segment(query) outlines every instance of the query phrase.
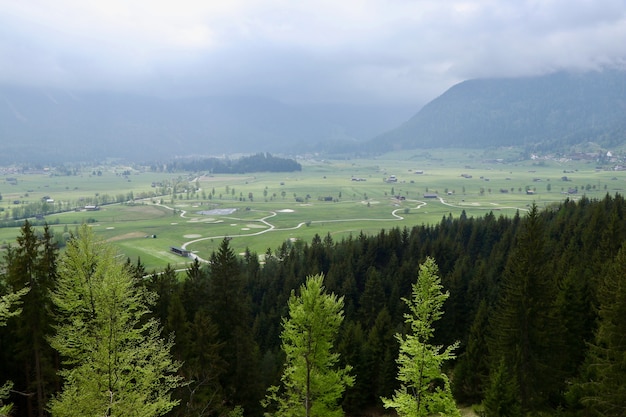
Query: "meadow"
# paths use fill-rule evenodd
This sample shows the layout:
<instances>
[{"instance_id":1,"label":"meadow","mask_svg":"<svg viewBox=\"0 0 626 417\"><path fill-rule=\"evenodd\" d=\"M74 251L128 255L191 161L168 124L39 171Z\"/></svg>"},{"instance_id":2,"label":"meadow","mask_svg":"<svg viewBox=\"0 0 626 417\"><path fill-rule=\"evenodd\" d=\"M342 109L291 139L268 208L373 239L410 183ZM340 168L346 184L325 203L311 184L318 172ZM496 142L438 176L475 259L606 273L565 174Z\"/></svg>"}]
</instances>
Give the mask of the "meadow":
<instances>
[{"instance_id":1,"label":"meadow","mask_svg":"<svg viewBox=\"0 0 626 417\"><path fill-rule=\"evenodd\" d=\"M114 165L82 167L70 175L51 175L49 171L18 173L6 169L0 182L0 215L8 219L16 206L47 200L55 207L72 210L44 216L55 233L66 237L77 225L86 222L103 238L115 244L123 256L135 261L139 257L149 271L162 269L168 264L182 269L192 260L172 253L170 247L184 248L205 261L225 236L231 239L231 246L238 254L248 249L262 256L268 249L273 251L285 242L309 242L317 234L324 238L328 233L335 240L357 235L376 233L382 229L438 223L445 216L459 217L464 210L468 217L480 217L491 211L496 215L514 216L517 211L523 213L533 202L542 208L569 198L600 198L607 194L623 193L626 179L626 172L596 166L596 162L548 159L514 160L517 150L506 149L496 151L436 150L390 153L374 159L322 160L311 158L299 161L303 167L302 172L229 175L211 175L204 173L155 173L141 167L125 167ZM11 244L19 233L18 227L0 227L0 244ZM120 201L114 204L99 204L98 211L87 211L84 206L101 201Z\"/></svg>"}]
</instances>

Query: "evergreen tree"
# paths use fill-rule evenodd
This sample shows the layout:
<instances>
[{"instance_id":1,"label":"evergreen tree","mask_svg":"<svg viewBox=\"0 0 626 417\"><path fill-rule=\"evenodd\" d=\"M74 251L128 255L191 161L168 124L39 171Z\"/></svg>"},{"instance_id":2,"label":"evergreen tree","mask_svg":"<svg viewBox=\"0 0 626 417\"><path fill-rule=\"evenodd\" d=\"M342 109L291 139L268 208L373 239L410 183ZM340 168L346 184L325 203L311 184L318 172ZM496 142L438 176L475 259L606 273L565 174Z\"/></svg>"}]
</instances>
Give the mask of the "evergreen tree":
<instances>
[{"instance_id":1,"label":"evergreen tree","mask_svg":"<svg viewBox=\"0 0 626 417\"><path fill-rule=\"evenodd\" d=\"M360 322L344 322L343 329L340 333L340 338L337 349L342 364L350 364L353 368L354 374L359 375L353 386L347 389L343 403L343 407L348 414L357 414L367 405L369 390L369 381L362 379L362 376L366 374L367 368L367 363L365 356L365 336Z\"/></svg>"},{"instance_id":2,"label":"evergreen tree","mask_svg":"<svg viewBox=\"0 0 626 417\"><path fill-rule=\"evenodd\" d=\"M368 392L368 400L380 408L382 404L379 397L392 395L396 386L396 377L397 369L395 361L398 354L398 346L397 341L394 336L394 329L391 317L387 308L383 308L379 313L372 328L369 331L364 353L366 361L366 365L365 370L358 373L360 383L367 383L369 387Z\"/></svg>"},{"instance_id":3,"label":"evergreen tree","mask_svg":"<svg viewBox=\"0 0 626 417\"><path fill-rule=\"evenodd\" d=\"M405 321L410 327L410 333L406 335L398 334L396 336L400 344L400 353L397 360L399 367L398 376L401 386L391 399L382 398L385 408L394 408L400 417L417 417L438 414L450 416L461 416L451 392L449 380L446 374L442 372L442 366L445 361L455 358L453 352L459 344L454 344L445 348L430 343L434 333L433 324L443 316L442 306L450 294L443 292L437 265L433 258L428 257L420 267L417 282L412 286L412 299L404 299L411 313L405 314Z\"/></svg>"},{"instance_id":4,"label":"evergreen tree","mask_svg":"<svg viewBox=\"0 0 626 417\"><path fill-rule=\"evenodd\" d=\"M332 352L343 318L343 299L333 294L326 294L322 275L307 276L306 283L300 287L299 297L292 291L288 304L289 308L289 317L283 319L283 330L281 334L282 348L286 356L284 372L281 378L282 389L277 386L271 387L264 403L265 407L277 406L277 415L305 417L316 416L339 416L344 415L339 402L346 388L354 384L354 377L348 375L352 367L346 366L341 369L336 369L340 354Z\"/></svg>"},{"instance_id":5,"label":"evergreen tree","mask_svg":"<svg viewBox=\"0 0 626 417\"><path fill-rule=\"evenodd\" d=\"M507 375L507 368L504 361L500 361L498 367L494 370L486 396L483 403L484 411L486 417L522 417L520 404L518 397L518 388L515 379Z\"/></svg>"},{"instance_id":6,"label":"evergreen tree","mask_svg":"<svg viewBox=\"0 0 626 417\"><path fill-rule=\"evenodd\" d=\"M465 351L459 357L454 374L453 392L458 400L473 403L479 402L483 397L488 376L489 370L488 362L487 343L485 339L488 323L488 308L486 302L482 300L471 326Z\"/></svg>"},{"instance_id":7,"label":"evergreen tree","mask_svg":"<svg viewBox=\"0 0 626 417\"><path fill-rule=\"evenodd\" d=\"M161 340L158 320L145 318L154 299L154 295L135 285L133 278L124 265L116 262L116 255L112 247L96 239L90 228L83 224L76 235L71 239L59 263L59 281L52 298L59 314L56 333L51 339L52 346L58 350L64 360L65 367L60 373L64 380L63 390L48 405L53 416L160 416L170 411L177 403L170 398L170 392L180 384L180 378L174 374L180 366L169 357L172 343Z\"/></svg>"},{"instance_id":8,"label":"evergreen tree","mask_svg":"<svg viewBox=\"0 0 626 417\"><path fill-rule=\"evenodd\" d=\"M564 333L557 317L555 302L556 296L556 286L553 278L546 272L547 256L544 243L543 228L537 206L533 205L526 217L518 236L517 246L509 258L503 278L501 295L490 324L489 348L493 364L498 366L503 359L506 370L505 374L514 380L508 382L516 387L522 413L537 412L548 406L551 399L559 393L562 384L561 369L560 344Z\"/></svg>"},{"instance_id":9,"label":"evergreen tree","mask_svg":"<svg viewBox=\"0 0 626 417\"><path fill-rule=\"evenodd\" d=\"M55 354L47 340L52 331L52 311L51 292L56 282L56 266L58 251L50 228L46 224L43 234L39 235L29 222L25 221L20 230L20 234L17 238L17 245L8 250L5 257L7 268L6 280L14 291L26 286L31 289L24 298L22 314L13 323L13 335L16 341L13 356L21 371L18 380L17 375L15 381L20 391L28 393L24 398L26 415L43 417L46 413L46 404L54 387L55 377Z\"/></svg>"},{"instance_id":10,"label":"evergreen tree","mask_svg":"<svg viewBox=\"0 0 626 417\"><path fill-rule=\"evenodd\" d=\"M587 379L582 385L583 394L582 403L596 416L614 416L619 417L626 416L626 340L626 246L622 246L612 267L601 282L599 290L599 323L594 342L589 351L586 372Z\"/></svg>"},{"instance_id":11,"label":"evergreen tree","mask_svg":"<svg viewBox=\"0 0 626 417\"><path fill-rule=\"evenodd\" d=\"M207 300L208 310L210 319L217 327L217 340L226 344L229 348L221 350L221 355L226 364L226 370L220 376L220 384L224 391L225 399L230 407L241 406L247 414L255 414L260 411L260 403L263 393L263 388L260 384L261 379L259 373L260 353L257 345L253 338L252 323L250 308L250 299L245 287L241 268L238 260L230 247L228 239L223 239L217 252L211 255L211 264Z\"/></svg>"},{"instance_id":12,"label":"evergreen tree","mask_svg":"<svg viewBox=\"0 0 626 417\"><path fill-rule=\"evenodd\" d=\"M12 292L7 294L3 294L0 298L0 327L5 326L8 318L16 316L21 313L21 308L16 308L21 302L21 298L28 292L29 288L25 288L17 292ZM12 404L4 404L3 401L8 398L9 392L12 387L12 382L6 381L0 388L0 417L8 416L12 408Z\"/></svg>"}]
</instances>

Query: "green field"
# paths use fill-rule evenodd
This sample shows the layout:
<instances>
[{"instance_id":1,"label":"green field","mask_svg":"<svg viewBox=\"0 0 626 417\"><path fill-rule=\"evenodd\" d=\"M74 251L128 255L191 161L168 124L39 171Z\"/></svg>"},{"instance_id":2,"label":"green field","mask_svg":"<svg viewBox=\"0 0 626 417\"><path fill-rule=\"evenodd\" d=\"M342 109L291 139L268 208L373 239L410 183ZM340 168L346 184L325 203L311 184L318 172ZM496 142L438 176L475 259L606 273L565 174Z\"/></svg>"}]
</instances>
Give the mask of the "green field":
<instances>
[{"instance_id":1,"label":"green field","mask_svg":"<svg viewBox=\"0 0 626 417\"><path fill-rule=\"evenodd\" d=\"M378 233L381 229L437 223L445 216L458 217L464 209L468 216L479 217L488 212L510 216L534 203L541 207L570 198L600 198L606 194L622 193L625 185L626 173L596 166L594 162L545 159L507 162L517 151L509 150L485 152L457 150L430 150L387 154L375 159L329 160L302 159L303 171L294 173L265 173L209 176L196 173L153 173L138 167L103 166L82 168L74 175L52 176L47 172L22 173L5 170L0 185L2 216L9 219L17 201L22 205L40 202L45 197L54 201L49 204L59 209L76 208L70 211L44 216L56 234L66 235L81 223L87 222L103 237L118 246L122 254L134 260L139 257L149 270L162 268L169 263L176 267L183 267L191 260L170 253L170 246L183 247L205 260L224 237L230 237L233 249L240 254L247 248L260 254L276 249L285 241L310 241L315 234L340 239L351 235ZM12 243L19 232L17 227L0 228L0 243ZM114 196L123 203L101 204L99 211L85 211L84 206L95 201L112 200ZM216 209L231 209L232 214L210 213ZM385 182L393 174L398 182ZM567 194L569 189L578 189L577 194ZM436 194L437 198L426 198L424 194Z\"/></svg>"}]
</instances>

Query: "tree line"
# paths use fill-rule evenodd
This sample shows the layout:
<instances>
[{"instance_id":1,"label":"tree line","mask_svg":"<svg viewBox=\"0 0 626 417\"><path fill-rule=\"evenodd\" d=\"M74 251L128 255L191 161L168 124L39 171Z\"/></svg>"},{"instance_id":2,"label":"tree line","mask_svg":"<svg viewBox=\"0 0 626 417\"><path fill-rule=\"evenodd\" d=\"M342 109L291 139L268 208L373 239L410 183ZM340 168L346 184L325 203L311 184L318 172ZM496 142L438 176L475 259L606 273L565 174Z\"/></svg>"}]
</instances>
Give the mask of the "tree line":
<instances>
[{"instance_id":1,"label":"tree line","mask_svg":"<svg viewBox=\"0 0 626 417\"><path fill-rule=\"evenodd\" d=\"M372 236L361 234L336 241L329 235L317 236L310 242L288 242L259 256L248 251L238 258L225 239L206 265L194 261L181 277L170 267L158 272L146 272L140 260L123 263L123 270L132 277L132 287L157 296L138 309L143 312L132 327L156 322L172 358L171 375L182 378L171 390L172 407L167 416L254 415L279 411L289 401L289 386L306 366L290 357L287 345L303 332L287 325L304 291L313 284L312 277L323 277L324 293L341 304L337 332L329 346L336 354L328 367L342 371L345 386L336 397L342 414L361 415L394 407L400 415L430 415L401 411L401 404L416 404L418 393L452 393L457 404L476 404L485 416L523 416L543 413L573 416L600 415L626 415L625 317L626 307L626 250L621 247L626 238L626 202L620 194L599 199L568 200L539 211L537 205L510 218L489 213L477 218L445 216L438 224L383 230ZM11 400L18 416L48 415L50 398L57 398L70 377L65 373L67 354L55 348L59 309L53 298L64 270L59 268L59 255L47 226L39 233L26 223L18 240L5 254L0 284L3 295L29 287L29 292L22 296L22 312L0 328L0 381L12 380ZM433 293L429 299L439 300L441 314L418 316L420 308L431 304L416 296L416 279L426 265L440 280L442 298ZM438 374L423 364L418 385L404 378L417 372L400 372L415 352L429 352L429 365L444 372ZM430 325L416 328L414 317ZM438 410L452 416L451 407ZM407 403L402 393L411 394Z\"/></svg>"},{"instance_id":2,"label":"tree line","mask_svg":"<svg viewBox=\"0 0 626 417\"><path fill-rule=\"evenodd\" d=\"M257 154L239 158L234 160L228 159L213 158L193 159L179 159L163 164L151 164L151 170L158 172L162 171L171 172L187 171L188 172L207 172L217 174L264 172L290 172L301 171L302 167L299 163L292 159L273 156L269 153L257 153Z\"/></svg>"}]
</instances>

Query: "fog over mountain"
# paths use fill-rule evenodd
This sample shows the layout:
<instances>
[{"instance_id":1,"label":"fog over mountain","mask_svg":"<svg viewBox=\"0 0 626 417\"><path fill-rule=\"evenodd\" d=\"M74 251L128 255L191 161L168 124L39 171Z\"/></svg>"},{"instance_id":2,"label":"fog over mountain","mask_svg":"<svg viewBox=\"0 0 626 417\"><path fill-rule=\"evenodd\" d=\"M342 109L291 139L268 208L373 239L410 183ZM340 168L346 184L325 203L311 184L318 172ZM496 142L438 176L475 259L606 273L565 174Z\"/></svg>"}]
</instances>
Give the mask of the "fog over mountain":
<instances>
[{"instance_id":1,"label":"fog over mountain","mask_svg":"<svg viewBox=\"0 0 626 417\"><path fill-rule=\"evenodd\" d=\"M66 90L7 87L0 88L0 135L4 141L0 163L29 162L49 163L117 158L138 162L189 156L218 156L222 154L268 152L291 155L313 152L349 155L378 153L391 150L442 147L490 147L524 145L539 149L567 151L573 145L591 142L607 147L617 147L626 144L626 72L607 70L581 73L560 72L544 76L469 80L453 86L421 109L409 109L404 106L310 105L287 104L267 98L240 97L159 98L119 93L77 93Z\"/></svg>"},{"instance_id":2,"label":"fog over mountain","mask_svg":"<svg viewBox=\"0 0 626 417\"><path fill-rule=\"evenodd\" d=\"M98 2L28 0L2 2L0 9L0 153L1 161L92 159L112 156L145 159L179 155L266 151L301 152L312 150L354 153L356 144L395 129L451 87L468 80L540 77L561 72L585 72L626 67L626 3L622 0L562 0L497 2L492 0L443 1L437 0L395 1L246 0L157 2L145 0L110 0ZM430 104L420 116L420 130L435 131L436 126L455 125L446 127L456 136L462 124L447 106L439 109L438 102ZM500 119L477 117L475 133ZM508 139L525 140L514 135Z\"/></svg>"},{"instance_id":3,"label":"fog over mountain","mask_svg":"<svg viewBox=\"0 0 626 417\"><path fill-rule=\"evenodd\" d=\"M193 155L217 156L222 154L266 151L292 154L353 144L370 138L397 125L408 117L413 111L405 107L381 107L350 105L288 105L275 100L255 97L209 97L169 99L119 93L91 93L35 88L0 87L0 136L3 142L0 163L34 161L44 163L112 158L121 158L134 161L143 161Z\"/></svg>"}]
</instances>

